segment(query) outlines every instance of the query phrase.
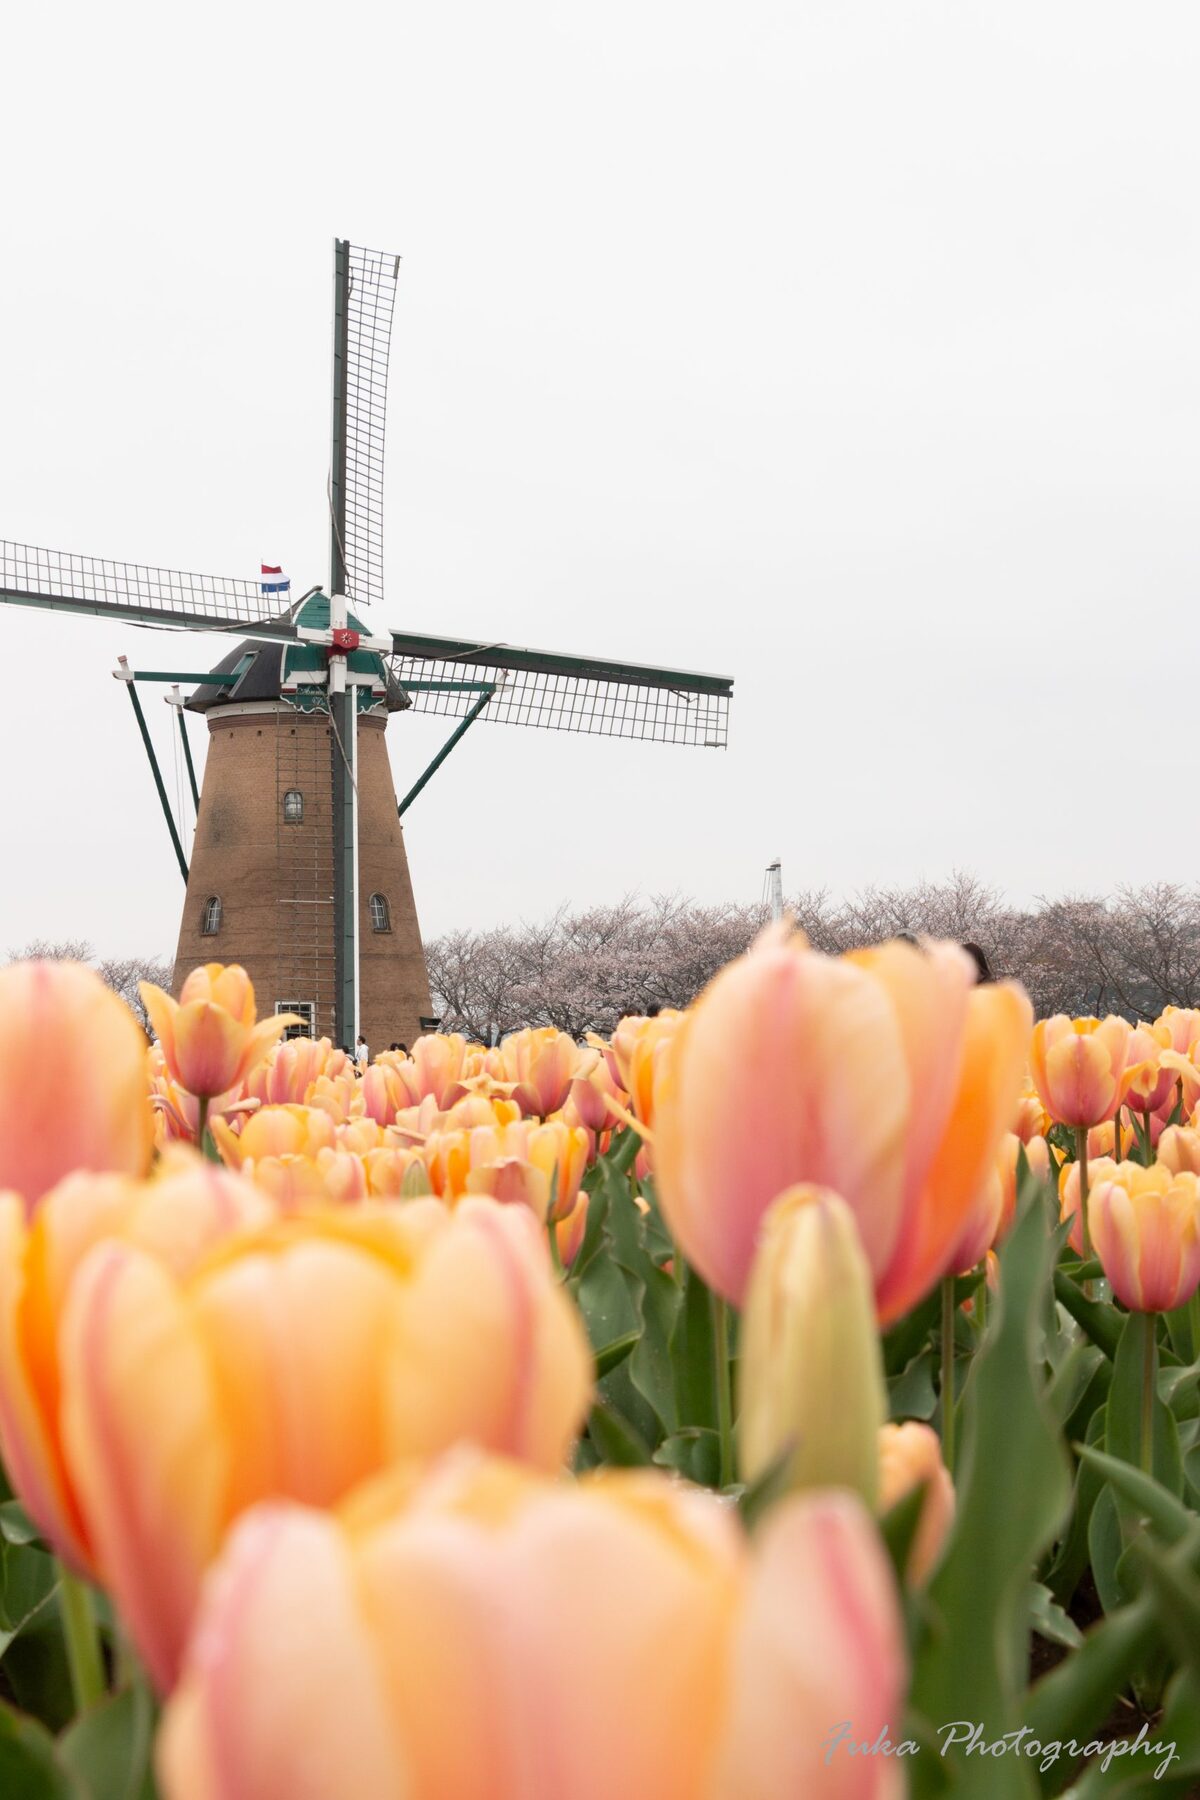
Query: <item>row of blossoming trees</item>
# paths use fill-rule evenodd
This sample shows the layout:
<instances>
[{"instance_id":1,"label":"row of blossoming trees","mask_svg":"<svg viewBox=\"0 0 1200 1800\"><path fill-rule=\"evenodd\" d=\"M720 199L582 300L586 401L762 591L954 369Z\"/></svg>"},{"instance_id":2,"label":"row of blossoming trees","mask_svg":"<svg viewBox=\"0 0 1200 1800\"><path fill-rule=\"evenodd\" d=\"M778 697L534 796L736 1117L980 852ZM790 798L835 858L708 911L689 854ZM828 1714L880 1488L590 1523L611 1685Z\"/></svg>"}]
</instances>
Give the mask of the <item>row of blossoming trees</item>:
<instances>
[{"instance_id":1,"label":"row of blossoming trees","mask_svg":"<svg viewBox=\"0 0 1200 1800\"><path fill-rule=\"evenodd\" d=\"M1130 1018L1153 1017L1166 1005L1188 1006L1200 1000L1200 890L1159 883L1121 891L1112 898L1073 897L1019 909L968 874L944 883L892 889L874 888L842 902L820 889L792 896L787 907L815 946L833 954L880 941L901 932L979 943L996 972L1022 981L1040 1015L1120 1012ZM560 912L537 924L444 934L427 945L431 985L445 1027L490 1043L522 1025L551 1024L575 1037L590 1029L610 1031L621 1014L688 1005L724 963L744 951L767 919L762 906L702 905L676 897L628 898L615 905Z\"/></svg>"},{"instance_id":2,"label":"row of blossoming trees","mask_svg":"<svg viewBox=\"0 0 1200 1800\"><path fill-rule=\"evenodd\" d=\"M213 965L190 976L178 1001L145 984L153 1049L122 1002L80 963L35 961L0 970L0 1449L12 1496L0 1503L0 1794L81 1800L738 1800L1195 1794L1200 1762L1200 1011L1169 1005L1148 1023L1058 1015L1039 1023L1017 983L983 985L958 944L928 938L827 955L781 924L725 965L689 1010L627 1016L585 1044L552 1026L517 1030L496 1046L440 1033L358 1071L329 1041L278 1040L286 1019L259 1020L245 971Z\"/></svg>"}]
</instances>

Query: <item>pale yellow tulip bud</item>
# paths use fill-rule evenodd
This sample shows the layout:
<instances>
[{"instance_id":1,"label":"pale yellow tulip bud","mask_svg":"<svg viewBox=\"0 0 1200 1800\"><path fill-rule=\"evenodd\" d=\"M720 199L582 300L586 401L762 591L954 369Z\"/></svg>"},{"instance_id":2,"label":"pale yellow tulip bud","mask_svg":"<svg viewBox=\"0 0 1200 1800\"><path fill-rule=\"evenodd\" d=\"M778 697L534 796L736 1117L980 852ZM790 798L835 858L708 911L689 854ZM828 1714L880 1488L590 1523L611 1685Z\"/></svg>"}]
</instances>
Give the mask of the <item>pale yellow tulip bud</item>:
<instances>
[{"instance_id":1,"label":"pale yellow tulip bud","mask_svg":"<svg viewBox=\"0 0 1200 1800\"><path fill-rule=\"evenodd\" d=\"M871 1274L851 1208L831 1190L804 1184L783 1192L766 1213L750 1276L741 1332L739 1456L743 1478L752 1483L785 1453L788 1489L834 1486L851 1488L873 1506L878 1486L878 1431L888 1415Z\"/></svg>"}]
</instances>

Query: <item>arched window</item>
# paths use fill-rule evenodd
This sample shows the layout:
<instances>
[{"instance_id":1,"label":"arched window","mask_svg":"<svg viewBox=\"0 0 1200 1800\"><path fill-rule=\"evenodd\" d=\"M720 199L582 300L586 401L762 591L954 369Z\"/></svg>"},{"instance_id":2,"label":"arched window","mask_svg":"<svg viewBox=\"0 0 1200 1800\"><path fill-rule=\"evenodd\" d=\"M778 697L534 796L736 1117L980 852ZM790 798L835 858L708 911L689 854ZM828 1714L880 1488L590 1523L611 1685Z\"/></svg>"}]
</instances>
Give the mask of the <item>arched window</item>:
<instances>
[{"instance_id":1,"label":"arched window","mask_svg":"<svg viewBox=\"0 0 1200 1800\"><path fill-rule=\"evenodd\" d=\"M290 790L285 793L283 801L283 814L286 822L300 822L303 817L304 804L302 791L296 790Z\"/></svg>"},{"instance_id":2,"label":"arched window","mask_svg":"<svg viewBox=\"0 0 1200 1800\"><path fill-rule=\"evenodd\" d=\"M202 915L201 928L201 935L218 935L221 926L222 904L218 896L211 896L205 902Z\"/></svg>"},{"instance_id":3,"label":"arched window","mask_svg":"<svg viewBox=\"0 0 1200 1800\"><path fill-rule=\"evenodd\" d=\"M380 893L375 893L370 896L369 905L372 930L376 932L390 932L390 918L388 904L385 896Z\"/></svg>"}]
</instances>

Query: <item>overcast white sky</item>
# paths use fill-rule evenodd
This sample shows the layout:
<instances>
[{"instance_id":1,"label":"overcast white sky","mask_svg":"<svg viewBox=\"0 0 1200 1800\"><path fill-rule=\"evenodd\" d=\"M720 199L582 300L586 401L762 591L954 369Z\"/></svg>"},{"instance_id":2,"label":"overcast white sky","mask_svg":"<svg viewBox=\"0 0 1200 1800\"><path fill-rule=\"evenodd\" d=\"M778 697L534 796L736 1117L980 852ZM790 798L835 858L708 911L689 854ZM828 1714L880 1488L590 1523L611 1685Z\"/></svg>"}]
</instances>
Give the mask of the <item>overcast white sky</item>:
<instances>
[{"instance_id":1,"label":"overcast white sky","mask_svg":"<svg viewBox=\"0 0 1200 1800\"><path fill-rule=\"evenodd\" d=\"M728 754L477 726L407 817L407 839L423 929L500 922L634 889L756 900L766 862L781 855L787 887L902 882L966 866L1017 896L1198 874L1191 815L1200 397L1197 92L1200 15L1193 4L704 0L261 6L25 6L5 16L0 313L0 537L229 575L282 561L300 590L324 578L332 237L403 253L393 340L386 528L388 624L730 673L737 681ZM84 935L105 951L173 951L182 889L126 699L108 674L116 658L169 667L185 643L87 620L4 609L0 951L36 936ZM444 720L400 718L388 730L401 791L447 732ZM169 711L149 688L144 702L170 769Z\"/></svg>"}]
</instances>

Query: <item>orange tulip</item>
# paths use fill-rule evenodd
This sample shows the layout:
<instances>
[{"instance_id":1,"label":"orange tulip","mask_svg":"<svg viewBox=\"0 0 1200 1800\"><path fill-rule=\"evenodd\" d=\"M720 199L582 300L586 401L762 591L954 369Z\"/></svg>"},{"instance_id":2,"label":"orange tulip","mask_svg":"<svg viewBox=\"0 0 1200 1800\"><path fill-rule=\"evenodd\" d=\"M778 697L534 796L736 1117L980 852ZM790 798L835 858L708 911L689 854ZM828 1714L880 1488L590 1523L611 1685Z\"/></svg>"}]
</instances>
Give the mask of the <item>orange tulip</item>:
<instances>
[{"instance_id":1,"label":"orange tulip","mask_svg":"<svg viewBox=\"0 0 1200 1800\"><path fill-rule=\"evenodd\" d=\"M1200 1284L1200 1178L1189 1172L1177 1174L1158 1164L1148 1168L1126 1163L1109 1178L1095 1182L1089 1194L1088 1217L1091 1237L1115 1296L1131 1311L1150 1312L1170 1311L1187 1303Z\"/></svg>"},{"instance_id":2,"label":"orange tulip","mask_svg":"<svg viewBox=\"0 0 1200 1800\"><path fill-rule=\"evenodd\" d=\"M1124 1095L1123 1079L1128 1068L1131 1032L1126 1021L1112 1014L1103 1020L1058 1015L1038 1022L1034 1028L1030 1054L1031 1071L1037 1092L1051 1117L1059 1123L1074 1127L1090 1127L1112 1118Z\"/></svg>"},{"instance_id":3,"label":"orange tulip","mask_svg":"<svg viewBox=\"0 0 1200 1800\"><path fill-rule=\"evenodd\" d=\"M75 963L35 961L0 968L0 1188L17 1192L30 1214L41 1197L73 1170L145 1172L153 1151L153 1122L147 1091L146 1039L127 1007L89 968Z\"/></svg>"},{"instance_id":4,"label":"orange tulip","mask_svg":"<svg viewBox=\"0 0 1200 1800\"><path fill-rule=\"evenodd\" d=\"M358 1800L532 1800L781 1800L782 1796L877 1800L897 1790L885 1758L823 1758L832 1723L852 1717L856 1736L869 1742L900 1716L905 1680L903 1637L893 1581L869 1514L851 1494L799 1496L776 1507L748 1547L732 1514L710 1495L649 1472L610 1472L559 1485L508 1465L457 1455L418 1479L408 1473L377 1484L333 1515L278 1504L259 1508L234 1533L208 1589L181 1683L166 1709L156 1764L164 1800L284 1800L336 1790Z\"/></svg>"},{"instance_id":5,"label":"orange tulip","mask_svg":"<svg viewBox=\"0 0 1200 1800\"><path fill-rule=\"evenodd\" d=\"M139 983L139 991L157 1036L171 1077L193 1095L205 1100L237 1087L291 1023L302 1022L293 1014L278 1015L256 1024L254 989L245 971L238 965L224 966L214 963L193 971L185 981L178 1003L153 983Z\"/></svg>"},{"instance_id":6,"label":"orange tulip","mask_svg":"<svg viewBox=\"0 0 1200 1800\"><path fill-rule=\"evenodd\" d=\"M1027 1144L1037 1137L1044 1136L1050 1127L1051 1120L1036 1092L1030 1086L1019 1098L1012 1129L1022 1142Z\"/></svg>"},{"instance_id":7,"label":"orange tulip","mask_svg":"<svg viewBox=\"0 0 1200 1800\"><path fill-rule=\"evenodd\" d=\"M937 1433L926 1424L911 1422L882 1425L879 1435L879 1512L884 1515L918 1485L926 1487L920 1515L905 1567L906 1579L913 1585L924 1585L936 1566L953 1523L956 1501L954 1485L943 1461L941 1443Z\"/></svg>"},{"instance_id":8,"label":"orange tulip","mask_svg":"<svg viewBox=\"0 0 1200 1800\"><path fill-rule=\"evenodd\" d=\"M1155 1022L1156 1026L1164 1028L1172 1049L1185 1054L1200 1037L1200 1009L1189 1008L1183 1009L1173 1006L1167 1006Z\"/></svg>"},{"instance_id":9,"label":"orange tulip","mask_svg":"<svg viewBox=\"0 0 1200 1800\"><path fill-rule=\"evenodd\" d=\"M1000 1182L1002 1197L999 1217L991 1243L1001 1242L1011 1228L1015 1217L1017 1197L1017 1182L1020 1154L1023 1149L1031 1174L1043 1181L1051 1180L1053 1168L1048 1142L1042 1137L1036 1137L1023 1144L1017 1133L1010 1133L1003 1139L997 1152L996 1169Z\"/></svg>"},{"instance_id":10,"label":"orange tulip","mask_svg":"<svg viewBox=\"0 0 1200 1800\"><path fill-rule=\"evenodd\" d=\"M100 1244L72 1281L59 1334L66 1449L74 1485L102 1575L157 1686L173 1682L201 1579L232 1519L260 1498L286 1495L316 1506L332 1505L359 1482L405 1456L427 1456L465 1438L552 1470L560 1465L588 1407L591 1359L577 1312L556 1283L537 1225L521 1210L467 1201L453 1214L432 1200L296 1219L229 1243L223 1254L179 1276L130 1244Z\"/></svg>"},{"instance_id":11,"label":"orange tulip","mask_svg":"<svg viewBox=\"0 0 1200 1800\"><path fill-rule=\"evenodd\" d=\"M740 1305L761 1220L776 1195L799 1181L829 1186L854 1210L874 1279L877 1307L883 1323L901 1316L946 1272L1016 1104L1028 1041L1031 1008L1022 992L1008 983L975 987L973 962L955 945L931 943L921 950L898 941L846 957L826 957L776 926L711 982L675 1035L656 1086L655 1157L661 1206L676 1241L710 1286Z\"/></svg>"},{"instance_id":12,"label":"orange tulip","mask_svg":"<svg viewBox=\"0 0 1200 1800\"><path fill-rule=\"evenodd\" d=\"M48 1195L29 1225L12 1195L0 1197L0 1440L5 1464L17 1494L45 1535L77 1571L94 1572L90 1536L82 1517L62 1447L58 1326L75 1273L94 1245L111 1236L137 1246L182 1276L236 1230L266 1224L275 1216L270 1199L238 1177L177 1145L164 1154L154 1178L147 1182L114 1175L69 1177Z\"/></svg>"},{"instance_id":13,"label":"orange tulip","mask_svg":"<svg viewBox=\"0 0 1200 1800\"><path fill-rule=\"evenodd\" d=\"M1157 1161L1173 1173L1189 1172L1200 1175L1200 1131L1192 1127L1173 1126L1163 1130L1157 1149Z\"/></svg>"}]
</instances>

